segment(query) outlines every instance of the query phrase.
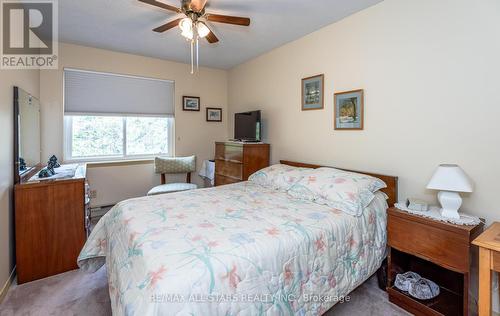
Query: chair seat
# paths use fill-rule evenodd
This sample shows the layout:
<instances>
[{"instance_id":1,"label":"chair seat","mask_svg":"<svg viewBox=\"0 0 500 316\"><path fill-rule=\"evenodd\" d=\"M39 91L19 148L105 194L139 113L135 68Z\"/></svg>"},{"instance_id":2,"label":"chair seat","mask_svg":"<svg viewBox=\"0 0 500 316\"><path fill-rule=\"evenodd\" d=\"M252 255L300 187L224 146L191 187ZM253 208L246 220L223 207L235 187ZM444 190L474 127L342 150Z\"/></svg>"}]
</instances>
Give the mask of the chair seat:
<instances>
[{"instance_id":1,"label":"chair seat","mask_svg":"<svg viewBox=\"0 0 500 316\"><path fill-rule=\"evenodd\" d=\"M188 183L171 183L167 184L159 185L151 189L147 194L148 196L169 193L184 191L196 189L198 188L196 184Z\"/></svg>"}]
</instances>

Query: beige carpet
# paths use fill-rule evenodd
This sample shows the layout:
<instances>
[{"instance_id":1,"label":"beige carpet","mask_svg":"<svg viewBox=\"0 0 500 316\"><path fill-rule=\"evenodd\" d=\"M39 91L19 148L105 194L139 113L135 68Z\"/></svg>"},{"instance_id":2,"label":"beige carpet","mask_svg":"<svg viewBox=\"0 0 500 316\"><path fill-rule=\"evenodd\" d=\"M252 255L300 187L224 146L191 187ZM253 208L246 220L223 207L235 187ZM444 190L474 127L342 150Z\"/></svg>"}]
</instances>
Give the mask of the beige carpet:
<instances>
[{"instance_id":1,"label":"beige carpet","mask_svg":"<svg viewBox=\"0 0 500 316\"><path fill-rule=\"evenodd\" d=\"M0 306L0 315L70 315L87 316L111 315L110 299L108 293L107 280L105 267L93 274L87 274L78 270L72 271L52 277L20 285L13 285L9 291L4 301ZM358 316L369 315L376 316L409 315L398 307L388 302L387 294L377 287L376 277L373 277L350 294L350 301L335 305L326 315L354 315Z\"/></svg>"}]
</instances>

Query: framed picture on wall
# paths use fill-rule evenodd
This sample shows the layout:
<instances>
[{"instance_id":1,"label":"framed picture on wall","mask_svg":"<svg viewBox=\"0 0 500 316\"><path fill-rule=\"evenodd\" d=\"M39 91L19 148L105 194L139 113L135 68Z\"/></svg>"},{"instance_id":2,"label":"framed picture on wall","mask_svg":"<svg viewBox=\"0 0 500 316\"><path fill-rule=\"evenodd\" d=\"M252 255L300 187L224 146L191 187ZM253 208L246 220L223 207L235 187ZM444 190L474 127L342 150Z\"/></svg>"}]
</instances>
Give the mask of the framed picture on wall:
<instances>
[{"instance_id":1,"label":"framed picture on wall","mask_svg":"<svg viewBox=\"0 0 500 316\"><path fill-rule=\"evenodd\" d=\"M183 96L183 110L186 111L200 111L200 97L187 96Z\"/></svg>"},{"instance_id":2,"label":"framed picture on wall","mask_svg":"<svg viewBox=\"0 0 500 316\"><path fill-rule=\"evenodd\" d=\"M318 75L302 79L302 110L318 110L324 108L324 74Z\"/></svg>"},{"instance_id":3,"label":"framed picture on wall","mask_svg":"<svg viewBox=\"0 0 500 316\"><path fill-rule=\"evenodd\" d=\"M206 108L206 121L209 122L222 122L222 108Z\"/></svg>"},{"instance_id":4,"label":"framed picture on wall","mask_svg":"<svg viewBox=\"0 0 500 316\"><path fill-rule=\"evenodd\" d=\"M334 93L334 130L363 130L364 126L364 91L360 88L359 90L355 90L343 92Z\"/></svg>"}]
</instances>

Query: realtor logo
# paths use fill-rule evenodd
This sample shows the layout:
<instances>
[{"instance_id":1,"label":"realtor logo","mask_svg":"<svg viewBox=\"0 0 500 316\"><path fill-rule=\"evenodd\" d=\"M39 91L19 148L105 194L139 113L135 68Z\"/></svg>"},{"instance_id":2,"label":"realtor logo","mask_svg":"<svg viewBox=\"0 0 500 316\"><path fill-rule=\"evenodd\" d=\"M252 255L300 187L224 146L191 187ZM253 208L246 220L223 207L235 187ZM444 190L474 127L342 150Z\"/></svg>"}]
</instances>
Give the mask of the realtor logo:
<instances>
[{"instance_id":1,"label":"realtor logo","mask_svg":"<svg viewBox=\"0 0 500 316\"><path fill-rule=\"evenodd\" d=\"M57 64L58 35L57 18L57 0L41 0L37 1L29 0L20 1L6 0L2 0L1 5L2 31L1 29L2 41L2 51L0 68L5 69L57 69Z\"/></svg>"}]
</instances>

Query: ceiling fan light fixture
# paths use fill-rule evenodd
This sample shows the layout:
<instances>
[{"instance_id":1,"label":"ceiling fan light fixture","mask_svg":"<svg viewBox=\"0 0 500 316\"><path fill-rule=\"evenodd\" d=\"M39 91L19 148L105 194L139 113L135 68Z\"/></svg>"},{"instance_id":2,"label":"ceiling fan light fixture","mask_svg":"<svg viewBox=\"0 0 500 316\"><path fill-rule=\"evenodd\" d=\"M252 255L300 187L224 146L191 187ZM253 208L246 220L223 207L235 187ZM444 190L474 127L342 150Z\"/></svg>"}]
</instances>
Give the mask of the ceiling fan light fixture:
<instances>
[{"instance_id":1,"label":"ceiling fan light fixture","mask_svg":"<svg viewBox=\"0 0 500 316\"><path fill-rule=\"evenodd\" d=\"M171 21L153 29L154 32L161 33L172 29L178 25L181 30L181 35L190 43L191 59L191 73L194 74L195 64L197 70L199 63L199 44L200 38L204 38L211 44L219 42L218 38L208 27L207 22L212 22L246 26L250 26L250 19L242 17L207 13L205 10L208 0L180 0L181 4L181 9L164 3L163 0L137 0L151 5L157 7L185 15L185 17L179 17Z\"/></svg>"},{"instance_id":2,"label":"ceiling fan light fixture","mask_svg":"<svg viewBox=\"0 0 500 316\"><path fill-rule=\"evenodd\" d=\"M180 34L184 37L189 40L192 40L194 38L194 34L192 30L187 30L189 31L184 31Z\"/></svg>"},{"instance_id":3,"label":"ceiling fan light fixture","mask_svg":"<svg viewBox=\"0 0 500 316\"><path fill-rule=\"evenodd\" d=\"M179 23L179 26L184 34L184 32L190 33L193 33L193 22L190 18L186 17L187 18L183 18Z\"/></svg>"},{"instance_id":4,"label":"ceiling fan light fixture","mask_svg":"<svg viewBox=\"0 0 500 316\"><path fill-rule=\"evenodd\" d=\"M198 21L196 26L197 28L197 32L200 38L204 38L210 33L210 29L204 23L200 21Z\"/></svg>"}]
</instances>

